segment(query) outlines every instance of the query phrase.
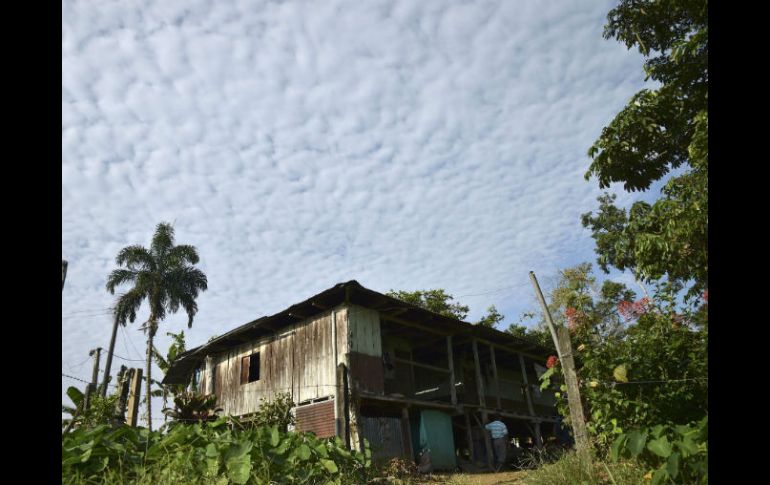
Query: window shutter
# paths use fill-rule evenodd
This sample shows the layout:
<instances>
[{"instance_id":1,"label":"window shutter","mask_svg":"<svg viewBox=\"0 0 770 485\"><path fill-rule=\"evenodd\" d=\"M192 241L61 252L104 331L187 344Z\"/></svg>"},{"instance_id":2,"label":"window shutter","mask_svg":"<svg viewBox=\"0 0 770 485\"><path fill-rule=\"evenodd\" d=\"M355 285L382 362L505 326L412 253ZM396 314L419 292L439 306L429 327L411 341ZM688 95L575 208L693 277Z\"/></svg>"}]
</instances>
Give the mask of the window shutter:
<instances>
[{"instance_id":1,"label":"window shutter","mask_svg":"<svg viewBox=\"0 0 770 485\"><path fill-rule=\"evenodd\" d=\"M246 356L241 358L241 374L240 383L245 384L249 382L249 370L250 356Z\"/></svg>"}]
</instances>

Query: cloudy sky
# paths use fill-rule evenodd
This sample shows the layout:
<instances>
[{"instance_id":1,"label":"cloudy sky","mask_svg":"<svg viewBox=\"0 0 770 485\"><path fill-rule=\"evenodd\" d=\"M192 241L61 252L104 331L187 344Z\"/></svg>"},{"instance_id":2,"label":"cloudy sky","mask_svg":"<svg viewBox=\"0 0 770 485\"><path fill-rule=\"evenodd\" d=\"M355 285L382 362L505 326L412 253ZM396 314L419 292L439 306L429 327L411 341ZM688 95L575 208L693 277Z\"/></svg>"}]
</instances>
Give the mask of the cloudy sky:
<instances>
[{"instance_id":1,"label":"cloudy sky","mask_svg":"<svg viewBox=\"0 0 770 485\"><path fill-rule=\"evenodd\" d=\"M209 1L66 1L62 5L62 257L70 262L62 300L62 372L81 378L91 376L88 349L108 346L111 325L108 309L115 299L103 289L118 249L131 244L148 244L158 221L174 222L178 242L197 246L209 284L187 341L191 347L259 316L275 313L337 283L353 279L374 290L443 288L471 307L470 319L478 318L493 303L511 322L535 306L527 271L534 270L546 288L554 283L558 269L594 258L591 235L580 226L579 215L596 207L598 183L582 179L589 163L586 150L631 95L644 85L641 57L615 41L602 39L602 28L613 1L453 1L441 0ZM144 336L134 324L119 332L113 369L143 355ZM186 317L177 314L164 321L158 346L168 347L164 332L185 329ZM62 377L62 389L79 382Z\"/></svg>"}]
</instances>

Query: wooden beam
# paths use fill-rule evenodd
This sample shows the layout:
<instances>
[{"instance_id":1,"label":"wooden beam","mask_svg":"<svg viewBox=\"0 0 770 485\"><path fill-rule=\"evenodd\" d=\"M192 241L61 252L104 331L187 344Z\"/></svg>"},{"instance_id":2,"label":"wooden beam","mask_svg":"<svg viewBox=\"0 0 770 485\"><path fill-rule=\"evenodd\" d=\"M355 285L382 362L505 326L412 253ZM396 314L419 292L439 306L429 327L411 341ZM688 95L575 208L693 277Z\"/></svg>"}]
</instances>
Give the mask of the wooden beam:
<instances>
[{"instance_id":1,"label":"wooden beam","mask_svg":"<svg viewBox=\"0 0 770 485\"><path fill-rule=\"evenodd\" d=\"M412 365L413 366L420 367L440 372L449 373L451 370L439 367L421 363L413 361L409 359L405 359L401 358L393 357L393 361Z\"/></svg>"},{"instance_id":2,"label":"wooden beam","mask_svg":"<svg viewBox=\"0 0 770 485\"><path fill-rule=\"evenodd\" d=\"M449 375L451 403L455 406L457 403L457 397L455 385L456 381L454 370L453 356L452 339L452 335L446 337L447 345L447 352L449 371Z\"/></svg>"},{"instance_id":3,"label":"wooden beam","mask_svg":"<svg viewBox=\"0 0 770 485\"><path fill-rule=\"evenodd\" d=\"M495 390L497 406L497 410L501 408L501 399L500 386L497 369L495 355L495 351L494 346L490 346L490 353L491 361L493 372L493 376L495 383Z\"/></svg>"},{"instance_id":4,"label":"wooden beam","mask_svg":"<svg viewBox=\"0 0 770 485\"><path fill-rule=\"evenodd\" d=\"M400 398L388 396L384 396L363 391L359 391L359 395L362 399L396 403L402 404L406 404L423 407L440 409L444 409L452 411L459 412L457 406L429 401L420 400L416 399Z\"/></svg>"},{"instance_id":5,"label":"wooden beam","mask_svg":"<svg viewBox=\"0 0 770 485\"><path fill-rule=\"evenodd\" d=\"M522 354L535 360L541 360L542 356L535 355L529 352L525 349L513 347L505 344L494 343L490 341L486 340L482 338L476 338L475 340L486 345L495 347L502 350L515 354Z\"/></svg>"},{"instance_id":6,"label":"wooden beam","mask_svg":"<svg viewBox=\"0 0 770 485\"><path fill-rule=\"evenodd\" d=\"M322 310L326 310L330 307L323 305L322 305L315 301L313 301L312 300L311 305Z\"/></svg>"},{"instance_id":7,"label":"wooden beam","mask_svg":"<svg viewBox=\"0 0 770 485\"><path fill-rule=\"evenodd\" d=\"M530 415L535 415L530 389L529 385L528 380L524 358L521 354L518 355L522 374L522 380L525 387L525 393L528 410ZM540 433L540 428L539 423L534 423L537 424L534 431L536 444L538 447L542 447L542 437Z\"/></svg>"},{"instance_id":8,"label":"wooden beam","mask_svg":"<svg viewBox=\"0 0 770 485\"><path fill-rule=\"evenodd\" d=\"M444 336L449 335L449 333L438 330L434 328L417 323L406 320L396 317L391 316L386 313L382 315L384 320L389 321L406 326L417 328L424 331Z\"/></svg>"},{"instance_id":9,"label":"wooden beam","mask_svg":"<svg viewBox=\"0 0 770 485\"><path fill-rule=\"evenodd\" d=\"M479 404L482 408L486 408L485 399L485 392L483 382L483 377L481 371L479 355L478 350L477 340L475 338L472 342L472 348L474 359L475 366L476 384L478 395L479 400Z\"/></svg>"}]
</instances>

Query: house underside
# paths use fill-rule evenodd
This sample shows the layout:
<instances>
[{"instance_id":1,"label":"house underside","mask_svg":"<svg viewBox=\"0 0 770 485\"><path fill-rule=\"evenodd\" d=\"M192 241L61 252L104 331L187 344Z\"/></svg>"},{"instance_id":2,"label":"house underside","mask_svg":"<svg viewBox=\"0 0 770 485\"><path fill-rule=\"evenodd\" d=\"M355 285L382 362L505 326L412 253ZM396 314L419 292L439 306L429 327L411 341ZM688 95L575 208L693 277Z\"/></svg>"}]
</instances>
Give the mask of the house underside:
<instances>
[{"instance_id":1,"label":"house underside","mask_svg":"<svg viewBox=\"0 0 770 485\"><path fill-rule=\"evenodd\" d=\"M339 284L273 316L257 319L180 356L163 379L166 384L186 384L196 375L202 392L217 395L219 404L228 415L247 416L257 410L261 399L271 400L279 391L292 395L299 430L315 432L319 437L340 436L352 447L362 447L365 439L370 443L375 460L403 457L415 460L423 449L430 449L435 468L454 468L462 458L489 464L491 460L491 443L482 426L496 414L506 423L511 437L538 445L552 435L557 416L553 394L539 391L538 373L553 350L496 330L466 323L413 306L351 282Z\"/></svg>"}]
</instances>

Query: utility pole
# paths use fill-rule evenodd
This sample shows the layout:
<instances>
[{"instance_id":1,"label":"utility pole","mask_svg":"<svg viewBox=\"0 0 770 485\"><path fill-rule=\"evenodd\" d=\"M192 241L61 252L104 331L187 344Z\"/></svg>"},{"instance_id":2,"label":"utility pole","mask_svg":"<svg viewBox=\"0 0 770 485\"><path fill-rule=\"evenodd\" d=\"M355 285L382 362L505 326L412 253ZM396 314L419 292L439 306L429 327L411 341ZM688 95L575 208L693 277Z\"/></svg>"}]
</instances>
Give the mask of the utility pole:
<instances>
[{"instance_id":1,"label":"utility pole","mask_svg":"<svg viewBox=\"0 0 770 485\"><path fill-rule=\"evenodd\" d=\"M89 356L95 356L91 382L87 385L84 400L84 409L88 409L90 407L91 397L95 394L97 390L98 374L99 368L100 354L102 349L99 347L94 349L89 352Z\"/></svg>"},{"instance_id":2,"label":"utility pole","mask_svg":"<svg viewBox=\"0 0 770 485\"><path fill-rule=\"evenodd\" d=\"M116 338L118 326L118 320L116 315L113 310L113 325L111 337L106 359L104 375L101 391L102 397L106 396L107 387L109 383L112 360Z\"/></svg>"},{"instance_id":3,"label":"utility pole","mask_svg":"<svg viewBox=\"0 0 770 485\"><path fill-rule=\"evenodd\" d=\"M62 260L62 292L63 290L67 272L68 264L67 260Z\"/></svg>"},{"instance_id":4,"label":"utility pole","mask_svg":"<svg viewBox=\"0 0 770 485\"><path fill-rule=\"evenodd\" d=\"M570 336L567 328L563 326L555 326L534 272L530 270L530 277L543 310L545 318L551 332L563 370L567 391L570 414L577 451L582 454L589 451L589 442L588 437L575 367Z\"/></svg>"}]
</instances>

